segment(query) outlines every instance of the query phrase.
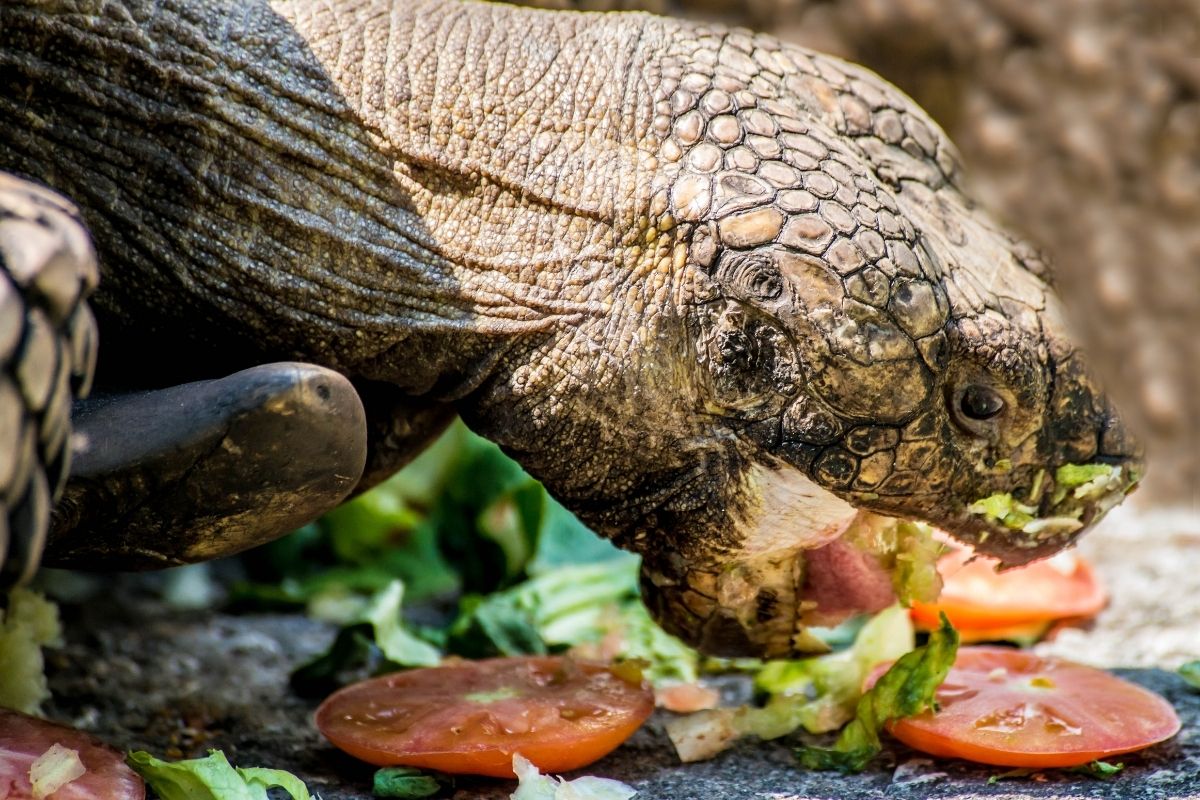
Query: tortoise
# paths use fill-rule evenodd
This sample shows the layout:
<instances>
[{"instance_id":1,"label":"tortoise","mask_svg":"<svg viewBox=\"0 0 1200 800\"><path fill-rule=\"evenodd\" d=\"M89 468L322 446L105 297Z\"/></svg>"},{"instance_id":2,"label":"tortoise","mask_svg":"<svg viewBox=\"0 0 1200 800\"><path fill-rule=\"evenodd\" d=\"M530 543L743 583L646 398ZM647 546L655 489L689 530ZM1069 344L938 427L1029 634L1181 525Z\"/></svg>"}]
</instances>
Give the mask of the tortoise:
<instances>
[{"instance_id":1,"label":"tortoise","mask_svg":"<svg viewBox=\"0 0 1200 800\"><path fill-rule=\"evenodd\" d=\"M9 0L0 7L0 169L16 175L0 184L0 490L17 572L41 562L95 569L151 569L228 555L276 537L386 478L457 417L501 446L595 531L641 555L645 600L663 626L711 653L783 656L814 647L804 630L830 607L873 604L880 579L840 538L859 514L925 521L1011 566L1061 550L1134 487L1144 468L1141 449L1097 384L1067 326L1046 260L980 209L966 189L959 157L944 132L903 93L863 67L748 31L636 13L595 14L443 0ZM1081 500L1055 483L1067 465L1105 465L1110 478ZM979 511L988 496L1019 502L1034 526ZM98 342L89 303L102 334L94 395L86 394Z\"/></svg>"}]
</instances>

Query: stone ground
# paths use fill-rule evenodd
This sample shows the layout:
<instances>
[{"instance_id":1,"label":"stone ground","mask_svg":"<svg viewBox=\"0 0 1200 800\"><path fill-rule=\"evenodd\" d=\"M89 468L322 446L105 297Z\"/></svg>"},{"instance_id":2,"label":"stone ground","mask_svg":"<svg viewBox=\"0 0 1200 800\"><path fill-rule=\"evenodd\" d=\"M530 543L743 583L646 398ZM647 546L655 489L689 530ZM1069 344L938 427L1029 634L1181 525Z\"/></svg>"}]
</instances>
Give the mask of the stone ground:
<instances>
[{"instance_id":1,"label":"stone ground","mask_svg":"<svg viewBox=\"0 0 1200 800\"><path fill-rule=\"evenodd\" d=\"M1084 545L1113 594L1113 602L1089 630L1064 632L1041 649L1097 665L1125 667L1118 672L1165 695L1177 707L1185 727L1175 740L1129 759L1125 773L1107 782L1062 773L986 784L998 770L954 761L932 762L896 744L866 773L854 777L802 772L793 766L787 743L745 743L708 764L679 765L663 731L663 711L616 753L589 769L590 773L626 780L638 789L641 800L679 800L707 798L771 800L905 798L1200 798L1200 691L1190 690L1170 669L1200 653L1200 520L1190 517L1129 513L1115 516ZM295 615L243 615L173 610L144 592L145 581L125 579L105 587L104 598L64 607L69 644L51 656L52 717L93 732L120 748L142 748L169 758L200 756L210 747L223 748L235 763L288 769L302 776L325 800L362 800L369 797L370 771L326 745L309 722L315 703L293 696L286 687L289 670L328 644L331 628ZM476 779L462 782L452 797L502 800L513 785Z\"/></svg>"}]
</instances>

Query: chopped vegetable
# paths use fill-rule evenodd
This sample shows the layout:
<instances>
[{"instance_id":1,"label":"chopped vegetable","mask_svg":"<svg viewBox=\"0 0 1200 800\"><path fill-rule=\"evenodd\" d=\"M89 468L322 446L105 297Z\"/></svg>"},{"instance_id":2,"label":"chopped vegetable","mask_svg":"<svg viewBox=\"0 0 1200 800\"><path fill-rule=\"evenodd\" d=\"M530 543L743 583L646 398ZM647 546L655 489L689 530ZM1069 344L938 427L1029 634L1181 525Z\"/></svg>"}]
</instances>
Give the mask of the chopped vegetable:
<instances>
[{"instance_id":1,"label":"chopped vegetable","mask_svg":"<svg viewBox=\"0 0 1200 800\"><path fill-rule=\"evenodd\" d=\"M998 522L1011 529L1020 530L1035 520L1036 508L1016 501L1011 493L997 493L976 502L968 506L967 511L973 514L983 516L989 521Z\"/></svg>"},{"instance_id":2,"label":"chopped vegetable","mask_svg":"<svg viewBox=\"0 0 1200 800\"><path fill-rule=\"evenodd\" d=\"M567 646L598 639L604 634L600 619L608 608L637 597L637 559L633 558L596 564L562 566L493 595L466 599L460 616L450 628L448 646L452 653L473 657L545 653L548 645Z\"/></svg>"},{"instance_id":3,"label":"chopped vegetable","mask_svg":"<svg viewBox=\"0 0 1200 800\"><path fill-rule=\"evenodd\" d=\"M460 662L392 674L349 686L328 698L316 712L316 726L335 746L360 759L381 766L400 764L448 772L512 777L512 754L520 752L542 768L558 772L579 768L599 759L633 734L653 711L653 694L636 669L606 667L559 657L522 657Z\"/></svg>"},{"instance_id":4,"label":"chopped vegetable","mask_svg":"<svg viewBox=\"0 0 1200 800\"><path fill-rule=\"evenodd\" d=\"M1124 763L1119 762L1114 764L1099 760L1095 760L1082 765L1071 768L1073 772L1104 780L1113 777L1124 769Z\"/></svg>"},{"instance_id":5,"label":"chopped vegetable","mask_svg":"<svg viewBox=\"0 0 1200 800\"><path fill-rule=\"evenodd\" d=\"M372 646L377 647L387 661L398 666L433 666L441 661L441 653L437 648L412 633L405 624L401 613L405 587L401 581L394 580L370 600L355 621L341 629L326 652L298 668L292 675L291 685L299 694L310 695L327 692L330 687L337 688L336 676L341 672L363 665L368 659Z\"/></svg>"},{"instance_id":6,"label":"chopped vegetable","mask_svg":"<svg viewBox=\"0 0 1200 800\"><path fill-rule=\"evenodd\" d=\"M536 766L518 753L512 756L512 769L519 781L518 787L511 795L511 800L628 800L636 794L635 790L620 781L589 776L584 776L570 781L541 774Z\"/></svg>"},{"instance_id":7,"label":"chopped vegetable","mask_svg":"<svg viewBox=\"0 0 1200 800\"><path fill-rule=\"evenodd\" d=\"M0 610L0 708L10 708L29 714L36 714L49 693L45 676L42 648L61 646L61 629L56 605L36 592L18 587L9 593L7 611Z\"/></svg>"},{"instance_id":8,"label":"chopped vegetable","mask_svg":"<svg viewBox=\"0 0 1200 800\"><path fill-rule=\"evenodd\" d=\"M944 583L941 595L932 603L913 603L912 614L918 625L927 628L935 626L940 613L945 613L953 625L964 634L1001 639L1043 630L1049 622L1060 619L1090 617L1102 610L1107 601L1106 593L1088 562L1074 552L1065 552L1048 559L998 573L999 560L976 555L969 549L963 547L943 556L937 563Z\"/></svg>"},{"instance_id":9,"label":"chopped vegetable","mask_svg":"<svg viewBox=\"0 0 1200 800\"><path fill-rule=\"evenodd\" d=\"M968 512L1037 538L1058 533L1071 533L1083 527L1082 517L1086 503L1092 503L1097 519L1120 501L1128 489L1122 468L1106 464L1065 464L1057 468L1050 504L1056 512L1055 516L1039 518L1036 504L1042 501L1045 473L1039 471L1029 492L1029 503L1023 503L1015 499L1011 493L996 493L967 506Z\"/></svg>"},{"instance_id":10,"label":"chopped vegetable","mask_svg":"<svg viewBox=\"0 0 1200 800\"><path fill-rule=\"evenodd\" d=\"M899 658L858 701L855 717L843 730L832 748L802 747L795 752L801 764L810 769L835 769L845 773L860 772L881 750L879 732L886 723L911 716L933 708L935 693L954 663L958 640L955 630L943 616L941 626L931 634L926 644Z\"/></svg>"},{"instance_id":11,"label":"chopped vegetable","mask_svg":"<svg viewBox=\"0 0 1200 800\"><path fill-rule=\"evenodd\" d=\"M944 550L944 545L933 536L933 530L929 525L867 513L859 513L851 527L841 538L843 542L874 556L879 560L880 566L890 573L894 593L902 604L907 605L916 600L931 601L937 598L941 585L936 566L938 558Z\"/></svg>"},{"instance_id":12,"label":"chopped vegetable","mask_svg":"<svg viewBox=\"0 0 1200 800\"><path fill-rule=\"evenodd\" d=\"M145 792L143 782L124 762L121 754L83 732L13 711L0 710L0 797L23 798L103 798L107 800L144 800Z\"/></svg>"},{"instance_id":13,"label":"chopped vegetable","mask_svg":"<svg viewBox=\"0 0 1200 800\"><path fill-rule=\"evenodd\" d=\"M398 766L381 768L375 772L373 780L373 793L376 797L412 799L428 797L436 794L452 783L448 776L436 775L411 767Z\"/></svg>"},{"instance_id":14,"label":"chopped vegetable","mask_svg":"<svg viewBox=\"0 0 1200 800\"><path fill-rule=\"evenodd\" d=\"M914 649L914 632L907 611L897 605L875 615L861 628L852 646L840 652L806 659L767 662L756 674L755 687L770 696L763 707L745 706L704 711L669 721L665 727L681 761L690 762L712 758L745 734L771 740L803 728L810 733L825 733L839 728L852 718L866 678L877 664L892 661Z\"/></svg>"},{"instance_id":15,"label":"chopped vegetable","mask_svg":"<svg viewBox=\"0 0 1200 800\"><path fill-rule=\"evenodd\" d=\"M33 800L43 800L64 786L83 776L86 770L77 751L55 743L31 764L28 772Z\"/></svg>"},{"instance_id":16,"label":"chopped vegetable","mask_svg":"<svg viewBox=\"0 0 1200 800\"><path fill-rule=\"evenodd\" d=\"M1191 685L1200 689L1200 660L1186 662L1179 668L1178 672L1181 677Z\"/></svg>"},{"instance_id":17,"label":"chopped vegetable","mask_svg":"<svg viewBox=\"0 0 1200 800\"><path fill-rule=\"evenodd\" d=\"M300 779L286 771L260 768L233 768L222 751L212 750L208 757L174 762L163 761L144 751L131 752L127 757L127 762L146 782L162 800L267 800L269 788L276 787L283 789L294 800L313 800L308 790Z\"/></svg>"},{"instance_id":18,"label":"chopped vegetable","mask_svg":"<svg viewBox=\"0 0 1200 800\"><path fill-rule=\"evenodd\" d=\"M936 756L963 758L983 763L1016 767L1071 767L1144 748L1175 735L1181 724L1170 704L1156 694L1103 671L1057 659L1045 658L1008 648L970 647L961 649L953 667L937 693L939 711L901 718L888 726L893 735L911 747Z\"/></svg>"}]
</instances>

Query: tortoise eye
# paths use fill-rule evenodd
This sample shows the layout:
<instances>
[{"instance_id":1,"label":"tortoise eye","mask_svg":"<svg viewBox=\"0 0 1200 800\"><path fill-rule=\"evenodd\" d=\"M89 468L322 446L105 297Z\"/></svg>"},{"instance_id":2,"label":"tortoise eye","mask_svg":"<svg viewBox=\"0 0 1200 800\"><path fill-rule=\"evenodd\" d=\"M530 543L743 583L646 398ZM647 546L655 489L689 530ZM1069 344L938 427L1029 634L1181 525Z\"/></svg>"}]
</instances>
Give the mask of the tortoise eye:
<instances>
[{"instance_id":1,"label":"tortoise eye","mask_svg":"<svg viewBox=\"0 0 1200 800\"><path fill-rule=\"evenodd\" d=\"M1005 402L999 393L988 387L980 385L970 385L962 392L958 403L960 412L968 419L979 421L987 421L1001 414L1005 407Z\"/></svg>"}]
</instances>

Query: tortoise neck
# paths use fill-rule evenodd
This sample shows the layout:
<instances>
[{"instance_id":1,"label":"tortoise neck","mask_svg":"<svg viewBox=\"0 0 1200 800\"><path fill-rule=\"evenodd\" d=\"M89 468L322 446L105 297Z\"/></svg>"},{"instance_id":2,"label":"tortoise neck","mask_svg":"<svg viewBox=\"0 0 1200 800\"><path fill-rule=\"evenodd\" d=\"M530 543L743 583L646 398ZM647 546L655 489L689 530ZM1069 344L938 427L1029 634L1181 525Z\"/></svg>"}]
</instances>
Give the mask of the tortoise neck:
<instances>
[{"instance_id":1,"label":"tortoise neck","mask_svg":"<svg viewBox=\"0 0 1200 800\"><path fill-rule=\"evenodd\" d=\"M641 16L554 15L500 6L391 0L280 1L260 0L118 0L102 15L81 15L69 0L8 0L0 5L0 59L8 88L0 97L0 167L44 181L77 201L98 244L104 276L96 304L109 325L125 319L136 338L151 336L164 353L183 341L218 352L307 359L423 392L446 380L444 374L477 371L514 339L592 313L614 278L616 243L633 235L646 190L638 169L650 120L634 106L629 65L639 53Z\"/></svg>"}]
</instances>

